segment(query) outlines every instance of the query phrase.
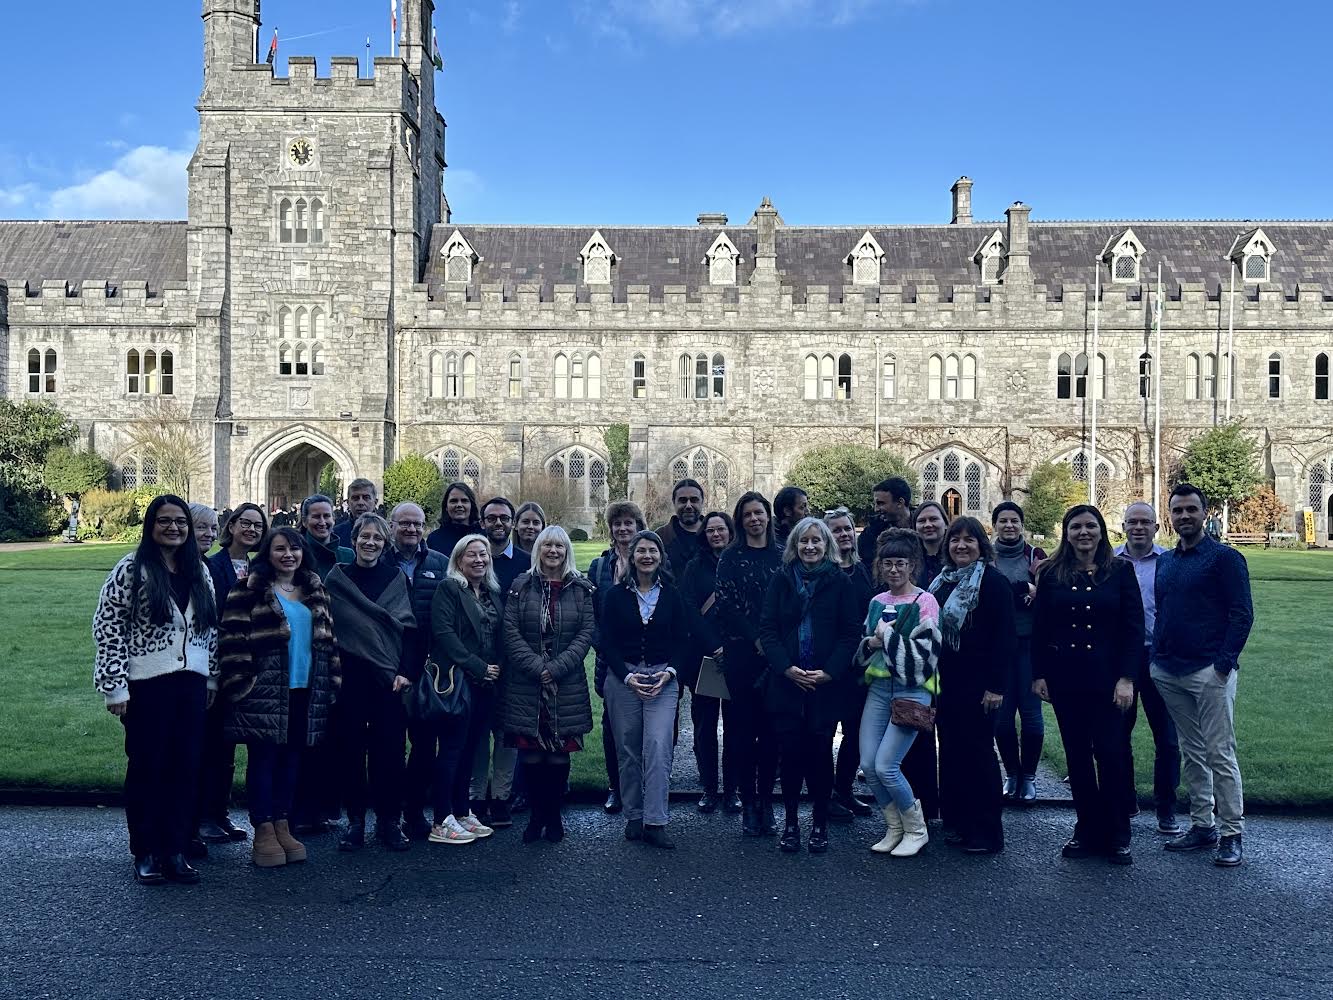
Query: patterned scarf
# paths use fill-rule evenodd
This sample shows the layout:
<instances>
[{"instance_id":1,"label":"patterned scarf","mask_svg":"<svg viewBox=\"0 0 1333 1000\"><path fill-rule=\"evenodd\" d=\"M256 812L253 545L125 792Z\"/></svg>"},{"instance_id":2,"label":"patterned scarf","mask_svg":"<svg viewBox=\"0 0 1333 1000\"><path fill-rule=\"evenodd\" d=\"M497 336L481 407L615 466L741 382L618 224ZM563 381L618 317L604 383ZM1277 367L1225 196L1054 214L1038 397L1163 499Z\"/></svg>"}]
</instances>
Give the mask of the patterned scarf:
<instances>
[{"instance_id":1,"label":"patterned scarf","mask_svg":"<svg viewBox=\"0 0 1333 1000\"><path fill-rule=\"evenodd\" d=\"M945 642L954 650L959 650L962 629L968 616L976 607L979 597L979 588L986 565L979 559L965 568L951 567L945 568L930 585L929 591L936 595L944 584L955 584L954 588L941 609L939 621Z\"/></svg>"},{"instance_id":2,"label":"patterned scarf","mask_svg":"<svg viewBox=\"0 0 1333 1000\"><path fill-rule=\"evenodd\" d=\"M797 559L792 565L792 570L796 591L801 600L801 618L798 632L800 648L801 668L805 670L815 669L813 646L813 630L811 618L811 609L814 596L823 579L835 569L835 563L825 560L810 569Z\"/></svg>"}]
</instances>

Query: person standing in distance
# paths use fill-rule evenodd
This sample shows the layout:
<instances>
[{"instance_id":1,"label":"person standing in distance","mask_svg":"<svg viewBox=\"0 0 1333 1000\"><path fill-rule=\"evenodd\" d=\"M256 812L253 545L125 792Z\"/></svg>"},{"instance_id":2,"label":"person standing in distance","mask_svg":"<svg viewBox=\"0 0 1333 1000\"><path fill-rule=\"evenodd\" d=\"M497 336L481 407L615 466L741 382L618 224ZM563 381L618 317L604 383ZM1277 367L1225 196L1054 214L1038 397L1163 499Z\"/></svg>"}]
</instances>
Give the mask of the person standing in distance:
<instances>
[{"instance_id":1,"label":"person standing in distance","mask_svg":"<svg viewBox=\"0 0 1333 1000\"><path fill-rule=\"evenodd\" d=\"M669 521L653 530L659 536L665 549L667 570L677 582L681 580L688 564L698 552L700 540L701 516L704 510L705 494L702 486L695 480L687 478L676 482L672 492L672 501L675 512Z\"/></svg>"},{"instance_id":2,"label":"person standing in distance","mask_svg":"<svg viewBox=\"0 0 1333 1000\"><path fill-rule=\"evenodd\" d=\"M1175 814L1176 796L1181 774L1180 751L1176 729L1160 693L1148 670L1156 615L1155 583L1160 557L1167 551L1155 542L1158 527L1157 516L1152 505L1137 501L1126 508L1121 526L1127 541L1115 551L1117 555L1129 561L1134 567L1143 603L1145 640L1139 665L1136 704L1125 714L1127 747L1129 753L1127 794L1130 816L1136 812L1138 799L1135 784L1132 747L1128 743L1136 723L1138 703L1142 705L1154 740L1154 795L1158 833L1174 835L1182 832Z\"/></svg>"},{"instance_id":3,"label":"person standing in distance","mask_svg":"<svg viewBox=\"0 0 1333 1000\"><path fill-rule=\"evenodd\" d=\"M1155 583L1155 619L1151 674L1179 732L1192 819L1191 829L1164 846L1173 853L1217 846L1214 863L1225 868L1242 864L1243 796L1241 775L1236 753L1234 707L1240 656L1254 620L1247 565L1240 553L1206 534L1207 497L1195 486L1182 482L1171 491L1169 508L1172 525L1180 540L1174 549L1161 556Z\"/></svg>"},{"instance_id":4,"label":"person standing in distance","mask_svg":"<svg viewBox=\"0 0 1333 1000\"><path fill-rule=\"evenodd\" d=\"M876 556L878 538L882 532L890 528L910 528L912 520L912 490L910 484L902 478L892 477L877 484L872 491L873 510L857 542L857 550L862 562L868 566L874 565Z\"/></svg>"},{"instance_id":5,"label":"person standing in distance","mask_svg":"<svg viewBox=\"0 0 1333 1000\"><path fill-rule=\"evenodd\" d=\"M379 502L376 486L371 480L364 478L355 478L348 486L346 499L348 518L335 526L333 532L339 545L353 549L353 529L357 520L362 514L374 512Z\"/></svg>"}]
</instances>

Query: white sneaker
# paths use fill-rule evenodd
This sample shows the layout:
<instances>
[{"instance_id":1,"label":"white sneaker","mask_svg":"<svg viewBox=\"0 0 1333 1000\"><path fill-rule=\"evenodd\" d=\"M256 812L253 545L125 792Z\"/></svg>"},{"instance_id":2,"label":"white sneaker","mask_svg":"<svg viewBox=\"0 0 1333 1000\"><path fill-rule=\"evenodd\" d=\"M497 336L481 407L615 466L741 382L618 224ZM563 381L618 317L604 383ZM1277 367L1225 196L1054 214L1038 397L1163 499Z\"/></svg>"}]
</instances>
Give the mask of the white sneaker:
<instances>
[{"instance_id":1,"label":"white sneaker","mask_svg":"<svg viewBox=\"0 0 1333 1000\"><path fill-rule=\"evenodd\" d=\"M441 822L436 823L432 826L428 839L431 843L450 844L467 844L477 840L477 836L468 831L452 816L448 816Z\"/></svg>"},{"instance_id":2,"label":"white sneaker","mask_svg":"<svg viewBox=\"0 0 1333 1000\"><path fill-rule=\"evenodd\" d=\"M481 823L474 813L470 811L463 819L455 821L465 830L470 833L477 839L482 839L491 836L494 832L493 828L487 826Z\"/></svg>"}]
</instances>

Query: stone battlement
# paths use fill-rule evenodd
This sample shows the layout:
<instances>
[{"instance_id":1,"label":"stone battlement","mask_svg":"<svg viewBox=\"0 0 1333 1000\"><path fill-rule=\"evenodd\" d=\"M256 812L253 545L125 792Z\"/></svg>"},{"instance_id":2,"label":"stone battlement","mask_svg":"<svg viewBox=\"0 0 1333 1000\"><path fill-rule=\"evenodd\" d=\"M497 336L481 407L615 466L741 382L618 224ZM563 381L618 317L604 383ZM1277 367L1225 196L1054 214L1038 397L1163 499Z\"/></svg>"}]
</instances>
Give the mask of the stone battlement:
<instances>
[{"instance_id":1,"label":"stone battlement","mask_svg":"<svg viewBox=\"0 0 1333 1000\"><path fill-rule=\"evenodd\" d=\"M150 295L146 281L86 280L78 283L49 278L37 286L22 279L7 279L0 277L0 282L7 290L8 325L55 323L66 325L133 324L189 324L194 322L193 302L187 282L182 281L167 282L159 293Z\"/></svg>"},{"instance_id":2,"label":"stone battlement","mask_svg":"<svg viewBox=\"0 0 1333 1000\"><path fill-rule=\"evenodd\" d=\"M273 65L257 63L232 67L226 77L226 85L217 92L205 95L199 110L225 110L242 107L249 109L268 106L284 108L296 104L313 111L393 110L415 106L420 99L419 86L400 57L381 56L375 58L373 77L361 77L361 62L356 56L336 56L331 59L331 74L319 76L317 62L314 56L292 56L287 59L287 76L278 76Z\"/></svg>"}]
</instances>

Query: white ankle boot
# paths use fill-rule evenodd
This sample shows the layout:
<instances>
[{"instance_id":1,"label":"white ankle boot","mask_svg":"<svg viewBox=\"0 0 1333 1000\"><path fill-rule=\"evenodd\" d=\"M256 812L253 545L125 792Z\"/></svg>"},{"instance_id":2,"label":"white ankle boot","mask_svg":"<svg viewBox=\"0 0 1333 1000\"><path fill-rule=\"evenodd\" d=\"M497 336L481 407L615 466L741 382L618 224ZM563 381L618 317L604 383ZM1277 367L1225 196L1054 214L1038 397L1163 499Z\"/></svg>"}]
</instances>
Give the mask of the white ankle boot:
<instances>
[{"instance_id":1,"label":"white ankle boot","mask_svg":"<svg viewBox=\"0 0 1333 1000\"><path fill-rule=\"evenodd\" d=\"M878 853L890 853L896 848L904 836L904 826L899 809L895 804L891 803L881 808L882 813L886 822L886 832L883 838L872 846L871 850Z\"/></svg>"},{"instance_id":2,"label":"white ankle boot","mask_svg":"<svg viewBox=\"0 0 1333 1000\"><path fill-rule=\"evenodd\" d=\"M890 854L895 857L911 857L919 853L928 843L927 825L920 802L916 800L911 810L901 813L901 819L903 834L900 841Z\"/></svg>"}]
</instances>

